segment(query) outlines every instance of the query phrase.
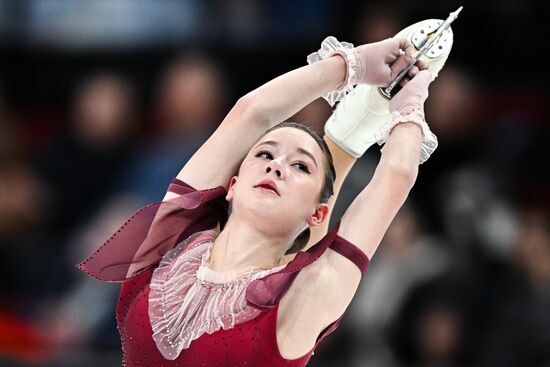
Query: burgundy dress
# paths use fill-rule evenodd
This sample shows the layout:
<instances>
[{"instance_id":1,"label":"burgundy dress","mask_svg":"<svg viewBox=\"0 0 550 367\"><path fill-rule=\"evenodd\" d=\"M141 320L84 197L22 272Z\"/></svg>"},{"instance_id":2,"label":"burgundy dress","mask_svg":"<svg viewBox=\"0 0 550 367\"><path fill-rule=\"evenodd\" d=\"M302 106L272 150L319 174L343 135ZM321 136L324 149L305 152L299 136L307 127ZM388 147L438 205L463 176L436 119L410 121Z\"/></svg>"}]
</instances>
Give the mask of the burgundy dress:
<instances>
[{"instance_id":1,"label":"burgundy dress","mask_svg":"<svg viewBox=\"0 0 550 367\"><path fill-rule=\"evenodd\" d=\"M159 284L176 274L187 266L187 271L201 273L191 266L192 261L175 263L196 252L195 265L200 266L196 259L208 251L208 244L199 241L208 230L227 220L228 203L225 199L226 191L223 187L205 190L197 190L175 178L167 190L180 195L174 199L149 205L137 211L112 237L87 259L76 266L81 270L102 281L121 282L121 291L116 307L117 324L121 337L123 353L123 365L128 367L149 366L183 366L187 367L210 366L305 366L320 341L338 327L342 316L322 331L312 349L300 358L289 360L280 355L276 338L276 324L279 302L301 269L317 260L328 247L351 260L364 274L369 262L367 256L354 245L337 235L338 225L316 244L304 252L298 253L292 261L285 266L238 280L247 282L240 300L246 306L230 317L228 322L218 320L207 328L203 328L183 346L171 350L173 340L167 337L170 325L182 325L184 314L176 313L180 305L175 305L173 314L177 320L169 325L159 323L158 311L167 312ZM187 310L198 310L199 306L189 302ZM205 292L199 281L191 286ZM185 335L186 330L180 330L179 336ZM180 290L173 289L171 295Z\"/></svg>"}]
</instances>

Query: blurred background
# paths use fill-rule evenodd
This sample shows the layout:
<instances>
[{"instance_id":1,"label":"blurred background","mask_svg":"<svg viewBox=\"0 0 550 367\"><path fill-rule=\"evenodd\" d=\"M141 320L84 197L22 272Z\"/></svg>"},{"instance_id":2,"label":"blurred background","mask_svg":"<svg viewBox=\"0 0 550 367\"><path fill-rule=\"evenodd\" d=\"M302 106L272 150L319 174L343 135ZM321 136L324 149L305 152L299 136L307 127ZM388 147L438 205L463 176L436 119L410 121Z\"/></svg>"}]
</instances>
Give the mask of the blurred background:
<instances>
[{"instance_id":1,"label":"blurred background","mask_svg":"<svg viewBox=\"0 0 550 367\"><path fill-rule=\"evenodd\" d=\"M118 285L100 283L80 273L73 266L106 240L137 208L161 199L171 179L215 128L239 97L282 73L306 64L306 55L316 50L328 34L357 45L390 37L408 25L425 19L444 18L462 4L465 8L453 25L455 43L448 62L430 89L425 115L441 144L429 161L421 166L418 181L384 239L340 328L319 345L308 366L435 367L468 366L550 367L550 153L545 56L550 11L548 1L465 1L235 0L0 0L0 366L120 366L121 353L114 312ZM357 193L369 182L380 155L376 145L356 165L345 184L331 221L336 221ZM314 101L291 120L308 123L319 131L332 110L323 100Z\"/></svg>"}]
</instances>

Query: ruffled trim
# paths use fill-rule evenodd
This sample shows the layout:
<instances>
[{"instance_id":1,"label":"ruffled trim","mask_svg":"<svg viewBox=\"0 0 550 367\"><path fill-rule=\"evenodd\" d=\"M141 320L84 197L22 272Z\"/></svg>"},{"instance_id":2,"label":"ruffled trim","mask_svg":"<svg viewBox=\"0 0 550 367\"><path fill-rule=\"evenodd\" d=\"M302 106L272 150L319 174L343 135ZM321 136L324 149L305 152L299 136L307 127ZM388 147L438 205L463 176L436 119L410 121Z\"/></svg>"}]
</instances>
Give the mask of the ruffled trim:
<instances>
[{"instance_id":1,"label":"ruffled trim","mask_svg":"<svg viewBox=\"0 0 550 367\"><path fill-rule=\"evenodd\" d=\"M346 76L345 81L341 87L324 95L323 97L329 104L332 108L336 102L340 101L345 97L347 93L351 92L357 80L358 70L355 69L360 68L351 52L354 46L352 43L344 42L340 42L333 36L329 36L322 41L320 50L307 56L308 65L320 61L338 54L345 58L346 64Z\"/></svg>"},{"instance_id":2,"label":"ruffled trim","mask_svg":"<svg viewBox=\"0 0 550 367\"><path fill-rule=\"evenodd\" d=\"M412 107L403 114L397 111L395 111L390 114L387 122L381 126L375 137L379 145L385 144L394 127L402 123L413 123L417 125L422 129L423 139L419 160L419 164L423 163L428 159L438 146L438 141L436 136L430 129L424 118L422 111L418 108Z\"/></svg>"},{"instance_id":3,"label":"ruffled trim","mask_svg":"<svg viewBox=\"0 0 550 367\"><path fill-rule=\"evenodd\" d=\"M153 338L159 351L166 359L175 360L182 351L190 346L191 342L206 333L212 334L221 328L226 329L255 318L261 311L247 305L245 297L247 287L253 280L263 277L284 267L286 265L266 270L249 267L227 272L215 272L207 267L214 239L218 235L214 230L194 234L167 253L163 258L158 268L154 270L150 284L149 307L149 316L153 332Z\"/></svg>"},{"instance_id":4,"label":"ruffled trim","mask_svg":"<svg viewBox=\"0 0 550 367\"><path fill-rule=\"evenodd\" d=\"M223 186L204 190L198 190L175 178L170 185L168 191L176 193L178 197L166 201L154 203L141 208L128 219L103 245L84 261L75 266L98 280L120 282L138 275L142 272L158 263L166 252L172 249L181 241L193 233L213 228L219 223L223 224L227 220L228 204L225 198L227 192Z\"/></svg>"},{"instance_id":5,"label":"ruffled trim","mask_svg":"<svg viewBox=\"0 0 550 367\"><path fill-rule=\"evenodd\" d=\"M196 275L198 280L204 285L215 287L218 285L227 286L236 282L241 278L251 276L255 273L262 270L253 266L249 266L238 269L228 271L220 272L212 270L206 266L210 258L212 247L208 247L203 256L203 261L199 267ZM268 273L281 269L286 265L282 265L277 267L269 269L262 269Z\"/></svg>"}]
</instances>

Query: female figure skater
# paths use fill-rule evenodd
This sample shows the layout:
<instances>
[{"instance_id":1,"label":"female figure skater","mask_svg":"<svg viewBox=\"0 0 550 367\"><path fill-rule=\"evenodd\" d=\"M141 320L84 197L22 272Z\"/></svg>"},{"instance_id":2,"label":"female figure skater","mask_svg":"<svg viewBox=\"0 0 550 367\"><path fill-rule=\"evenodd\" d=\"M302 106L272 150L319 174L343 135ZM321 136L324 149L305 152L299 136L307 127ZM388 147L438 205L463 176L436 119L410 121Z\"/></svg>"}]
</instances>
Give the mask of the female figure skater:
<instances>
[{"instance_id":1,"label":"female figure skater","mask_svg":"<svg viewBox=\"0 0 550 367\"><path fill-rule=\"evenodd\" d=\"M434 139L424 119L423 104L427 97L430 74L425 63L419 63L408 72L411 78L391 101L392 118L378 128L371 141L386 141L382 156L371 182L352 203L339 223L327 234L330 211L344 178L356 159L346 152L345 139L339 139L338 146L329 138L321 139L308 128L296 123L281 123L321 95L332 103L340 99L358 83L385 87L412 59L413 46L403 39L390 39L353 48L343 45L332 38L324 41L322 49L312 58L315 62L282 75L240 98L215 132L183 168L170 185L163 201L139 209L103 246L77 267L100 280L120 282L122 287L116 310L125 366L305 366L318 343L336 328L358 287L361 277L394 216L405 200L416 178L422 147Z\"/></svg>"}]
</instances>

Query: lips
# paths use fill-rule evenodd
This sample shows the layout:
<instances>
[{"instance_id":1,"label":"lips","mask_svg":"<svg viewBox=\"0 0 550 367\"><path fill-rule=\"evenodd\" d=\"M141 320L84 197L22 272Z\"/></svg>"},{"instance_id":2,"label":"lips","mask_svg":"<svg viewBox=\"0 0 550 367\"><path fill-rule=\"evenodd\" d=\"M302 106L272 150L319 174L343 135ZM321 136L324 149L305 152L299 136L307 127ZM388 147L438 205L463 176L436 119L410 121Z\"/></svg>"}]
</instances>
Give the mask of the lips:
<instances>
[{"instance_id":1,"label":"lips","mask_svg":"<svg viewBox=\"0 0 550 367\"><path fill-rule=\"evenodd\" d=\"M278 195L280 196L277 186L274 181L270 180L263 180L258 184L253 187L257 188L260 187L266 189L272 190L273 191Z\"/></svg>"}]
</instances>

